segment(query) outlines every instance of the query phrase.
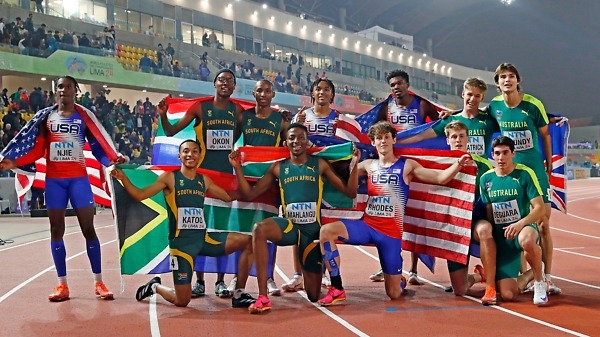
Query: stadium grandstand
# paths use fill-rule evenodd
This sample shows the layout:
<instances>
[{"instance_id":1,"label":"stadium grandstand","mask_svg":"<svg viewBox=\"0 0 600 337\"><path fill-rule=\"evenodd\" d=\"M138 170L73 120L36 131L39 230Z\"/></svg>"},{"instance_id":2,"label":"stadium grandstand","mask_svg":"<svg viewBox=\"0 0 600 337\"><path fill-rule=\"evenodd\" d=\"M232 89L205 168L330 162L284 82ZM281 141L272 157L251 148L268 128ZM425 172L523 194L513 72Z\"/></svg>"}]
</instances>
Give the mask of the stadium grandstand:
<instances>
[{"instance_id":1,"label":"stadium grandstand","mask_svg":"<svg viewBox=\"0 0 600 337\"><path fill-rule=\"evenodd\" d=\"M432 10L427 15L419 13L430 1L411 1L414 18L400 24L389 12L410 1L370 0L175 0L0 0L0 125L0 152L6 147L38 110L56 104L56 79L67 74L78 80L81 91L77 95L77 102L93 112L128 163L153 166L156 171L165 169L152 161L154 139L160 140L158 103L166 97L195 98L215 95L215 75L225 68L234 73L237 81L232 98L254 102L252 91L258 79L270 80L276 92L271 105L294 112L311 105L310 84L323 77L335 83L335 98L330 107L354 119L391 95L386 76L394 70L404 70L410 77L410 90L443 110L460 110L463 106L462 90L466 79L476 77L486 82L488 89L482 108L496 95L493 71L447 61L437 56L430 40L421 47L414 38L418 31L478 4L480 0L466 0L449 10ZM114 288L120 277L122 291L114 292L125 315L87 303L84 312L97 310L114 321L103 320L99 325L61 309L47 316L51 320L76 324L85 321L86 327L70 327L80 335L106 331L107 323L136 335L160 336L159 321L179 319L172 329L172 335L188 335L177 329L192 326L182 319L192 317L212 335L279 335L278 321L271 319L274 330L247 332L248 322L237 313L231 321L224 314L223 304L207 297L196 303L209 303L210 316L201 322L193 311L184 312L156 305L156 295L151 300L149 318L131 313L148 309L133 300L132 284L127 284L118 269L121 250L112 249L106 273ZM450 330L435 324L452 324L452 318L432 319L424 316L450 309L476 310L482 306L466 305L453 297L449 306L425 302L450 291L445 262L428 270L424 284L411 288L401 302L378 301L372 312L390 316L403 311L425 313L411 316L410 326L428 327L434 335L463 335L462 323ZM571 121L567 154L554 166L566 165L565 174L570 181L600 176L600 130L597 116ZM523 308L523 302L502 306L503 311L463 316L479 320L466 328L476 329L487 324L488 317L515 311L516 321L506 321L507 334L518 335L524 331L560 333L578 329L554 307L547 319ZM9 218L43 206L43 202L33 203L30 191L23 202L19 202L15 188L20 182L14 171L0 171L0 210ZM332 335L343 326L354 335L369 336L351 325L379 325L370 329L370 335L392 335L401 329L402 320L388 320L394 330L388 330L374 315L360 321L361 314L353 312L346 317L352 324L340 319L320 335ZM363 277L365 284L348 286L349 292L366 289L364 296L352 300L368 302L385 293L373 295L367 269L347 273L348 284ZM107 212L101 215L103 243L131 247L141 236L124 243L114 238L116 220ZM589 289L579 292L579 285L599 290L590 276L585 282L569 281L569 294L552 303L573 305L574 294L587 302ZM365 266L377 258L373 246L350 251L344 247L344 254L358 254L347 261ZM296 329L295 311L315 309L303 300L282 305L290 328ZM39 276L49 278L52 267L11 289L0 289L0 304ZM45 326L33 324L15 333L20 324L10 325L13 335L31 336L45 334ZM275 270L279 284L290 280L292 266L278 264ZM582 320L593 322L594 303L577 308ZM590 199L582 180L571 195ZM564 252L580 244L562 242L554 250ZM563 255L555 273L565 276L567 263ZM345 314L342 310L320 309L330 317ZM147 275L153 270L148 263L139 268ZM79 229L69 222L66 236ZM415 302L415 288L426 295ZM73 274L79 271L89 267L80 263ZM595 329L586 325L581 329L587 333ZM598 233L583 235L598 240ZM566 211L558 217L566 224ZM139 275L132 275L135 282L143 279ZM207 278L210 292L213 275ZM564 286L567 279L555 276ZM256 290L253 279L247 287ZM105 188L103 175L98 185ZM290 252L283 255L291 263ZM167 214L166 208L156 219ZM505 6L512 1L501 0Z\"/></svg>"}]
</instances>

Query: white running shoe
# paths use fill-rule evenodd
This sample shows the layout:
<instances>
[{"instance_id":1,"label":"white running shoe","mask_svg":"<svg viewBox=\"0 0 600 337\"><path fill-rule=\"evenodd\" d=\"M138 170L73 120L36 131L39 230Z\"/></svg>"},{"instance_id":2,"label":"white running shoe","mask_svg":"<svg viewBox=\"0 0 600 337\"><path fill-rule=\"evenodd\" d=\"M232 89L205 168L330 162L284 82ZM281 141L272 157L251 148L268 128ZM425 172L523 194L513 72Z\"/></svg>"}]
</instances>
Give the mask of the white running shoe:
<instances>
[{"instance_id":1,"label":"white running shoe","mask_svg":"<svg viewBox=\"0 0 600 337\"><path fill-rule=\"evenodd\" d=\"M419 278L417 274L418 273L411 272L409 275L408 282L409 284L414 285L422 285L424 284Z\"/></svg>"},{"instance_id":2,"label":"white running shoe","mask_svg":"<svg viewBox=\"0 0 600 337\"><path fill-rule=\"evenodd\" d=\"M302 275L296 274L288 281L288 282L283 284L282 287L283 290L289 292L295 292L304 289L303 286L303 279Z\"/></svg>"},{"instance_id":3,"label":"white running shoe","mask_svg":"<svg viewBox=\"0 0 600 337\"><path fill-rule=\"evenodd\" d=\"M272 278L270 278L267 280L267 284L268 294L271 295L276 296L280 296L281 294L281 292Z\"/></svg>"},{"instance_id":4,"label":"white running shoe","mask_svg":"<svg viewBox=\"0 0 600 337\"><path fill-rule=\"evenodd\" d=\"M533 303L536 305L544 305L548 303L548 299L547 290L548 292L547 283L544 281L535 281L534 284L534 288Z\"/></svg>"},{"instance_id":5,"label":"white running shoe","mask_svg":"<svg viewBox=\"0 0 600 337\"><path fill-rule=\"evenodd\" d=\"M228 291L232 293L236 290L237 278L237 276L235 276L230 282L227 288Z\"/></svg>"},{"instance_id":6,"label":"white running shoe","mask_svg":"<svg viewBox=\"0 0 600 337\"><path fill-rule=\"evenodd\" d=\"M561 288L560 288L554 284L551 280L547 280L548 284L548 294L553 295L557 295L562 293L562 292Z\"/></svg>"},{"instance_id":7,"label":"white running shoe","mask_svg":"<svg viewBox=\"0 0 600 337\"><path fill-rule=\"evenodd\" d=\"M323 273L322 279L321 286L325 288L329 288L327 287L331 286L331 282L328 276L324 274Z\"/></svg>"},{"instance_id":8,"label":"white running shoe","mask_svg":"<svg viewBox=\"0 0 600 337\"><path fill-rule=\"evenodd\" d=\"M384 274L381 268L380 270L375 273L371 275L370 275L369 279L374 282L380 282L384 281Z\"/></svg>"}]
</instances>

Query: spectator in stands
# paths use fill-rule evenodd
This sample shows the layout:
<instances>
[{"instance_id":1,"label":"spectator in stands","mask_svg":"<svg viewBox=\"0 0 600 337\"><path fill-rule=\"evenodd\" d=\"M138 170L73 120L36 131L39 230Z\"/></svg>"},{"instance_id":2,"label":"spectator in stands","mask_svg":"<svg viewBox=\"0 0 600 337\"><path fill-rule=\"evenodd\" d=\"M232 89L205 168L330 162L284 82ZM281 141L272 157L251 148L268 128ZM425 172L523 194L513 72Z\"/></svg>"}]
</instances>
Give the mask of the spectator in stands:
<instances>
[{"instance_id":1,"label":"spectator in stands","mask_svg":"<svg viewBox=\"0 0 600 337\"><path fill-rule=\"evenodd\" d=\"M28 17L25 21L23 25L25 29L30 33L28 34L33 34L34 30L33 15L32 13L29 13Z\"/></svg>"},{"instance_id":2,"label":"spectator in stands","mask_svg":"<svg viewBox=\"0 0 600 337\"><path fill-rule=\"evenodd\" d=\"M33 91L31 93L29 97L29 100L31 108L34 112L36 112L42 108L43 108L43 94L41 88L42 87L35 87Z\"/></svg>"},{"instance_id":3,"label":"spectator in stands","mask_svg":"<svg viewBox=\"0 0 600 337\"><path fill-rule=\"evenodd\" d=\"M202 63L207 63L208 61L208 54L206 51L202 54L201 59Z\"/></svg>"},{"instance_id":4,"label":"spectator in stands","mask_svg":"<svg viewBox=\"0 0 600 337\"><path fill-rule=\"evenodd\" d=\"M208 38L208 34L209 33L205 32L204 33L202 36L202 46L206 46L209 47L210 45L209 36Z\"/></svg>"},{"instance_id":5,"label":"spectator in stands","mask_svg":"<svg viewBox=\"0 0 600 337\"><path fill-rule=\"evenodd\" d=\"M295 83L300 84L301 75L302 67L298 67L296 70L295 75L297 82Z\"/></svg>"},{"instance_id":6,"label":"spectator in stands","mask_svg":"<svg viewBox=\"0 0 600 337\"><path fill-rule=\"evenodd\" d=\"M149 25L148 28L145 33L147 35L151 35L151 36L155 34L153 25Z\"/></svg>"},{"instance_id":7,"label":"spectator in stands","mask_svg":"<svg viewBox=\"0 0 600 337\"><path fill-rule=\"evenodd\" d=\"M46 103L48 107L53 105L57 103L56 102L55 96L53 91L50 91L48 95L48 97Z\"/></svg>"},{"instance_id":8,"label":"spectator in stands","mask_svg":"<svg viewBox=\"0 0 600 337\"><path fill-rule=\"evenodd\" d=\"M31 39L30 35L28 31L24 31L22 37L19 41L18 43L18 47L22 55L29 55L29 50L31 47Z\"/></svg>"},{"instance_id":9,"label":"spectator in stands","mask_svg":"<svg viewBox=\"0 0 600 337\"><path fill-rule=\"evenodd\" d=\"M89 48L90 46L90 41L86 34L87 33L83 33L82 32L81 37L79 40L79 46L81 47L85 47Z\"/></svg>"},{"instance_id":10,"label":"spectator in stands","mask_svg":"<svg viewBox=\"0 0 600 337\"><path fill-rule=\"evenodd\" d=\"M9 99L7 94L8 90L7 88L4 88L0 97L1 101L0 103L5 107L8 107L9 105Z\"/></svg>"},{"instance_id":11,"label":"spectator in stands","mask_svg":"<svg viewBox=\"0 0 600 337\"><path fill-rule=\"evenodd\" d=\"M321 75L322 80L323 79L327 78L326 73L324 70Z\"/></svg>"},{"instance_id":12,"label":"spectator in stands","mask_svg":"<svg viewBox=\"0 0 600 337\"><path fill-rule=\"evenodd\" d=\"M157 47L156 53L157 61L158 68L162 69L163 65L163 61L165 53L164 49L161 43L159 43Z\"/></svg>"},{"instance_id":13,"label":"spectator in stands","mask_svg":"<svg viewBox=\"0 0 600 337\"><path fill-rule=\"evenodd\" d=\"M46 26L47 25L43 24L33 33L32 38L32 47L38 49L46 49L44 48L46 47L42 48L42 44L46 39Z\"/></svg>"},{"instance_id":14,"label":"spectator in stands","mask_svg":"<svg viewBox=\"0 0 600 337\"><path fill-rule=\"evenodd\" d=\"M144 55L141 59L140 57L139 66L141 71L146 73L150 73L152 69L152 60L148 57L147 53L144 53Z\"/></svg>"},{"instance_id":15,"label":"spectator in stands","mask_svg":"<svg viewBox=\"0 0 600 337\"><path fill-rule=\"evenodd\" d=\"M5 37L6 31L6 26L4 22L4 18L2 17L0 17L0 43L6 43Z\"/></svg>"},{"instance_id":16,"label":"spectator in stands","mask_svg":"<svg viewBox=\"0 0 600 337\"><path fill-rule=\"evenodd\" d=\"M201 62L199 70L200 78L201 81L208 81L208 77L210 74L210 70L206 64L202 63Z\"/></svg>"},{"instance_id":17,"label":"spectator in stands","mask_svg":"<svg viewBox=\"0 0 600 337\"><path fill-rule=\"evenodd\" d=\"M304 64L304 59L302 55L299 55L298 60L298 64L299 66L303 66ZM307 79L307 82L310 83L311 81Z\"/></svg>"},{"instance_id":18,"label":"spectator in stands","mask_svg":"<svg viewBox=\"0 0 600 337\"><path fill-rule=\"evenodd\" d=\"M58 30L57 29L54 33L54 38L58 43L62 42L62 39Z\"/></svg>"},{"instance_id":19,"label":"spectator in stands","mask_svg":"<svg viewBox=\"0 0 600 337\"><path fill-rule=\"evenodd\" d=\"M51 53L57 50L58 48L57 39L56 41L55 35L49 34L46 35L46 40L47 50Z\"/></svg>"},{"instance_id":20,"label":"spectator in stands","mask_svg":"<svg viewBox=\"0 0 600 337\"><path fill-rule=\"evenodd\" d=\"M35 0L36 10L36 12L42 13L43 15L44 11L43 4L43 0Z\"/></svg>"},{"instance_id":21,"label":"spectator in stands","mask_svg":"<svg viewBox=\"0 0 600 337\"><path fill-rule=\"evenodd\" d=\"M153 104L150 102L149 97L146 97L145 101L143 103L143 113L146 114L150 114L153 107Z\"/></svg>"},{"instance_id":22,"label":"spectator in stands","mask_svg":"<svg viewBox=\"0 0 600 337\"><path fill-rule=\"evenodd\" d=\"M290 57L290 61L292 65L296 65L298 61L298 59L296 55L292 53Z\"/></svg>"},{"instance_id":23,"label":"spectator in stands","mask_svg":"<svg viewBox=\"0 0 600 337\"><path fill-rule=\"evenodd\" d=\"M165 50L171 57L173 60L175 57L175 51L173 47L172 47L170 42L169 41L167 48Z\"/></svg>"},{"instance_id":24,"label":"spectator in stands","mask_svg":"<svg viewBox=\"0 0 600 337\"><path fill-rule=\"evenodd\" d=\"M174 77L181 77L181 69L178 61L175 61L174 65L173 63L172 72Z\"/></svg>"},{"instance_id":25,"label":"spectator in stands","mask_svg":"<svg viewBox=\"0 0 600 337\"><path fill-rule=\"evenodd\" d=\"M209 42L211 47L216 48L218 40L216 35L214 31L211 31L210 35L209 36Z\"/></svg>"},{"instance_id":26,"label":"spectator in stands","mask_svg":"<svg viewBox=\"0 0 600 337\"><path fill-rule=\"evenodd\" d=\"M73 45L74 41L73 36L70 32L66 31L63 36L61 41L63 44L72 45Z\"/></svg>"}]
</instances>

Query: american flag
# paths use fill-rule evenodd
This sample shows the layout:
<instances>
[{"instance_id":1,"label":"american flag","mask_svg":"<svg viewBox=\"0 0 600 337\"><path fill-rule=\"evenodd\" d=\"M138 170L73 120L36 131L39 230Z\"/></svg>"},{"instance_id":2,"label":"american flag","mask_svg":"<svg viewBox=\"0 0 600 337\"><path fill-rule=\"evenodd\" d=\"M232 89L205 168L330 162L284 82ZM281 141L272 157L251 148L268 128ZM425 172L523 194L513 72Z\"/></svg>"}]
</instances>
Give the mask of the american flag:
<instances>
[{"instance_id":1,"label":"american flag","mask_svg":"<svg viewBox=\"0 0 600 337\"><path fill-rule=\"evenodd\" d=\"M92 112L77 103L75 107L80 114L92 136L84 149L88 174L96 202L103 205L110 206L110 196L106 193L104 177L101 162L106 165L110 162L116 162L119 157L107 132ZM23 157L33 149L37 139L39 126L56 107L56 105L38 111L34 116L7 145L0 155L0 161L4 158L15 159ZM25 194L32 186L42 187L45 176L45 161L43 158L33 163L14 169L17 174L15 181L15 186L20 202ZM39 175L34 176L36 169L40 169Z\"/></svg>"},{"instance_id":2,"label":"american flag","mask_svg":"<svg viewBox=\"0 0 600 337\"><path fill-rule=\"evenodd\" d=\"M104 168L96 158L92 154L89 144L86 143L83 151L85 159L86 167L95 203L107 207L111 207L111 199L107 185ZM32 174L17 173L15 179L15 188L20 206L23 199L31 187L45 188L46 164L46 158L41 158L35 162L36 173Z\"/></svg>"},{"instance_id":3,"label":"american flag","mask_svg":"<svg viewBox=\"0 0 600 337\"><path fill-rule=\"evenodd\" d=\"M466 263L469 249L470 239L471 216L475 187L476 167L465 167L447 186L438 186L415 181L411 183L403 224L403 249L462 263ZM406 146L397 146L394 151L396 155L412 158L425 167L443 170L465 153L458 151L451 151L443 138L443 142L434 141ZM376 122L379 111L387 100L353 120L341 115L337 125L336 134L340 138L356 142L363 159L377 158L376 152L365 135L369 127ZM402 132L397 135L398 139L411 136L430 128L436 121L419 127ZM366 188L359 183L359 195L357 199L357 210L363 210L367 199ZM351 213L345 210L332 212L323 211L324 215L334 213L356 217L358 213ZM436 110L444 108L436 104Z\"/></svg>"}]
</instances>

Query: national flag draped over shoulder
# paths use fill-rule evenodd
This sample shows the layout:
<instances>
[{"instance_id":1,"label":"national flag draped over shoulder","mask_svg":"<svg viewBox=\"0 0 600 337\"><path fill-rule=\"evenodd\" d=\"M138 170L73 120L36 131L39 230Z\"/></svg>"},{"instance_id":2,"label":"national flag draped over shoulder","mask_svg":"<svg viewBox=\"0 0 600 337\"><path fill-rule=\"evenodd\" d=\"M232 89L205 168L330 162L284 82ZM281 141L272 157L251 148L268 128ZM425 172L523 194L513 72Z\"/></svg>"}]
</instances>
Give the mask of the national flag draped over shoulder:
<instances>
[{"instance_id":1,"label":"national flag draped over shoulder","mask_svg":"<svg viewBox=\"0 0 600 337\"><path fill-rule=\"evenodd\" d=\"M96 202L103 205L110 205L110 198L104 188L102 167L100 162L106 165L117 160L118 156L110 137L94 114L83 106L75 104L75 108L80 114L91 134L88 138L89 143L84 149L88 174ZM57 107L56 105L38 111L30 121L25 125L0 154L0 160L6 157L15 160L24 156L34 148L38 134L38 129L41 123L45 122L48 115ZM45 160L41 159L34 163L15 169L17 176L15 180L15 186L20 203L31 185L44 188L45 170ZM34 177L37 168L44 171Z\"/></svg>"},{"instance_id":2,"label":"national flag draped over shoulder","mask_svg":"<svg viewBox=\"0 0 600 337\"><path fill-rule=\"evenodd\" d=\"M95 203L107 207L111 207L111 200L103 166L100 163L92 154L89 144L86 142L83 151L85 158L86 168ZM31 187L33 187L45 189L46 163L46 158L41 158L35 162L36 173L32 174L17 173L15 179L15 187L19 201L19 206L22 202L24 197Z\"/></svg>"},{"instance_id":3,"label":"national flag draped over shoulder","mask_svg":"<svg viewBox=\"0 0 600 337\"><path fill-rule=\"evenodd\" d=\"M171 137L167 136L162 126L162 122L159 118L159 125L154 140L152 154L152 164L161 165L172 165L179 166L181 161L177 158L178 152L178 148L182 141L188 139L196 139L196 133L194 129L194 121L179 132ZM166 104L168 105L167 118L171 124L176 124L188 111L193 105L214 100L214 95L205 97L192 99L176 98L166 98ZM229 99L234 103L241 105L245 109L249 109L255 106L255 103L237 99Z\"/></svg>"},{"instance_id":4,"label":"national flag draped over shoulder","mask_svg":"<svg viewBox=\"0 0 600 337\"><path fill-rule=\"evenodd\" d=\"M403 249L419 253L421 259L431 268L429 255L466 264L470 241L470 224L475 186L476 167L465 167L447 186L440 186L413 181L410 186L410 190L405 212L403 234ZM465 153L458 151L450 151L444 137L407 145L395 145L395 154L412 158L425 167L435 169L445 169ZM372 109L353 120L341 115L336 130L337 137L361 143L356 145L361 149L362 159L378 158L375 149L369 145L370 141L366 135L368 128L376 122L379 112L383 105L393 98L389 96L387 100L378 104ZM407 138L424 131L440 122L435 121L397 134L397 139ZM362 207L368 198L364 179L359 186L358 207ZM442 106L434 104L437 110L444 110Z\"/></svg>"},{"instance_id":5,"label":"national flag draped over shoulder","mask_svg":"<svg viewBox=\"0 0 600 337\"><path fill-rule=\"evenodd\" d=\"M140 202L133 200L116 179L112 177L112 184L114 191L114 207L119 236L120 248L121 274L165 273L170 271L168 242L169 227L166 201L162 192ZM250 234L255 223L265 218L277 215L278 211L275 202L277 192L275 188L270 190L252 202L236 201L229 203L213 198L209 193L205 199L204 213L208 232L233 231ZM178 170L181 166L155 165L140 166L134 165L118 165L135 186L142 188L151 184L164 172ZM197 256L195 271L237 273L237 252L226 256L217 258ZM196 171L207 176L225 190L237 190L237 181L235 175L200 169Z\"/></svg>"}]
</instances>

